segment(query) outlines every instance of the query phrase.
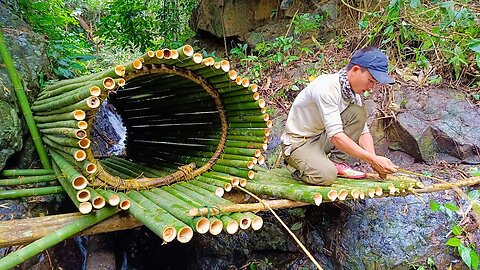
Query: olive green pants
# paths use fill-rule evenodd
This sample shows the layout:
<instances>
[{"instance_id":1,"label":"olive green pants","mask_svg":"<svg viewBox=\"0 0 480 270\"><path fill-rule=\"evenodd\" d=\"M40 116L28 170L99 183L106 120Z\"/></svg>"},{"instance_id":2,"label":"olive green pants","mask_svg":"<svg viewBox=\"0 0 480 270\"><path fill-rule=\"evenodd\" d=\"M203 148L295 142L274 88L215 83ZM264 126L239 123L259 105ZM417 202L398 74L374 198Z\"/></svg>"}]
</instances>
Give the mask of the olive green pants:
<instances>
[{"instance_id":1,"label":"olive green pants","mask_svg":"<svg viewBox=\"0 0 480 270\"><path fill-rule=\"evenodd\" d=\"M331 185L337 177L337 169L331 159L338 162L346 159L346 154L334 148L334 145L329 141L325 131L317 136L306 138L301 142L291 144L291 151L289 156L284 156L286 162L292 167L298 170L297 175L305 182L316 185ZM344 132L347 136L357 143L362 132L367 118L367 114L365 108L352 104L345 109L341 114ZM331 154L329 159L326 154Z\"/></svg>"}]
</instances>

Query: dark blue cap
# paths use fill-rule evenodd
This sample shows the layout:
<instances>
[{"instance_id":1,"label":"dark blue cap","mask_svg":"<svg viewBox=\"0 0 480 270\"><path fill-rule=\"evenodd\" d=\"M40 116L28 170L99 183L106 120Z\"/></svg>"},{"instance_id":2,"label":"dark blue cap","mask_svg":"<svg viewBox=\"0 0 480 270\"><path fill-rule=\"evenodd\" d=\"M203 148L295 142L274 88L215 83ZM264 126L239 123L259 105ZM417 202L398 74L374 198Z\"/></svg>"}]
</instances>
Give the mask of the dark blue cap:
<instances>
[{"instance_id":1,"label":"dark blue cap","mask_svg":"<svg viewBox=\"0 0 480 270\"><path fill-rule=\"evenodd\" d=\"M367 69L371 74L376 81L381 84L393 84L395 81L387 74L388 70L388 60L386 55L377 48L367 48L365 49L357 50L353 55L350 61L351 64L358 65Z\"/></svg>"}]
</instances>

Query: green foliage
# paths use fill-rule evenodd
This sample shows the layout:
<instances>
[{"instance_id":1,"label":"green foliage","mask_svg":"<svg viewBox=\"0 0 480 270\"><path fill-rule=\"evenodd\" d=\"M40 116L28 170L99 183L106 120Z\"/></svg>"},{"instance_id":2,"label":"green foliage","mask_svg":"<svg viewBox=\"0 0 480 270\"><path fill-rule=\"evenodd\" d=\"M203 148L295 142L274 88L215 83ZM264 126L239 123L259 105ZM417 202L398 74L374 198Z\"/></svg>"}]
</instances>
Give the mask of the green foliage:
<instances>
[{"instance_id":1,"label":"green foliage","mask_svg":"<svg viewBox=\"0 0 480 270\"><path fill-rule=\"evenodd\" d=\"M444 213L448 216L450 221L454 224L451 228L453 236L448 239L445 244L455 248L465 264L469 267L469 269L475 270L479 270L479 256L476 251L474 243L468 243L468 239L465 235L463 228L456 222L458 222L455 217L458 210L459 212L459 207L455 203L449 202L442 204L432 200L430 203L430 207L431 211L436 212L440 211ZM479 203L478 199L479 197L479 190L473 190L468 193L469 198L475 203Z\"/></svg>"},{"instance_id":2,"label":"green foliage","mask_svg":"<svg viewBox=\"0 0 480 270\"><path fill-rule=\"evenodd\" d=\"M251 262L249 265L249 269L252 270L262 270L271 269L273 265L272 262L269 261L268 258L264 258L263 260L259 261Z\"/></svg>"},{"instance_id":3,"label":"green foliage","mask_svg":"<svg viewBox=\"0 0 480 270\"><path fill-rule=\"evenodd\" d=\"M324 18L320 14L310 13L304 13L306 14L301 14L295 17L293 21L294 29L293 33L296 35L303 35L310 34L312 31L317 30L322 23Z\"/></svg>"},{"instance_id":4,"label":"green foliage","mask_svg":"<svg viewBox=\"0 0 480 270\"><path fill-rule=\"evenodd\" d=\"M359 22L358 27L366 32L368 39L367 43L380 43L395 49L395 55L403 60L414 60L418 68L431 69L431 63L438 65L440 70L447 66L451 67L453 77L458 80L460 76L473 68L477 70L475 77L479 75L478 69L480 65L480 40L479 13L469 4L470 0L450 1L438 1L402 0L390 0L389 5L382 11L368 11ZM437 82L434 77L432 82Z\"/></svg>"},{"instance_id":5,"label":"green foliage","mask_svg":"<svg viewBox=\"0 0 480 270\"><path fill-rule=\"evenodd\" d=\"M36 32L45 35L47 42L46 53L51 61L51 69L55 75L61 78L70 78L87 72L86 66L87 62L92 59L93 50L91 44L88 43L82 30L79 26L71 10L68 9L61 0L34 1L26 0L17 0L18 12L24 20L28 22Z\"/></svg>"},{"instance_id":6,"label":"green foliage","mask_svg":"<svg viewBox=\"0 0 480 270\"><path fill-rule=\"evenodd\" d=\"M102 39L104 43L113 46L126 48L133 47L138 47L140 51L162 47L178 48L183 44L194 34L188 26L188 19L193 9L197 2L196 0L182 1L160 0L147 1L129 0L115 0L108 3L106 9L110 11L108 15L100 19L97 33Z\"/></svg>"}]
</instances>

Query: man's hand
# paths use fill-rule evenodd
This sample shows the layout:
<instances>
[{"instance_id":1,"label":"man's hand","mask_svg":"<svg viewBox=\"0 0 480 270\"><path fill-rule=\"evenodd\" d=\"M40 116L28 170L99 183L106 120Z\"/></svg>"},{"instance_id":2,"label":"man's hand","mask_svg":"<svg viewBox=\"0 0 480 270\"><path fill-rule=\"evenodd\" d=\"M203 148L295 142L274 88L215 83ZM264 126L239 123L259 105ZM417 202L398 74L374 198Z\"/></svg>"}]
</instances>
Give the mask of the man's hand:
<instances>
[{"instance_id":1,"label":"man's hand","mask_svg":"<svg viewBox=\"0 0 480 270\"><path fill-rule=\"evenodd\" d=\"M383 179L385 179L387 174L391 174L397 172L399 166L395 165L391 160L385 157L380 156L376 156L374 157L373 157L370 163L371 166L374 170L378 172L379 176Z\"/></svg>"}]
</instances>

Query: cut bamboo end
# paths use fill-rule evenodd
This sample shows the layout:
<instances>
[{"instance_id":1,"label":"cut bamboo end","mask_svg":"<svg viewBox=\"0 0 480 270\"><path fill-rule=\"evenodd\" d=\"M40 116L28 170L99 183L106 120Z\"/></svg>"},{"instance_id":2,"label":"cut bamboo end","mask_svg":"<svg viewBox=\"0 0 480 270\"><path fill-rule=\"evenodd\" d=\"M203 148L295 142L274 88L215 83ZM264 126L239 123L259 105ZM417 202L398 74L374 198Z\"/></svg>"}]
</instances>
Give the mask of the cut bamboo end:
<instances>
[{"instance_id":1,"label":"cut bamboo end","mask_svg":"<svg viewBox=\"0 0 480 270\"><path fill-rule=\"evenodd\" d=\"M270 129L265 129L264 134L265 137L269 137L271 132Z\"/></svg>"},{"instance_id":2,"label":"cut bamboo end","mask_svg":"<svg viewBox=\"0 0 480 270\"><path fill-rule=\"evenodd\" d=\"M268 137L264 137L263 139L263 143L268 144L269 138Z\"/></svg>"},{"instance_id":3,"label":"cut bamboo end","mask_svg":"<svg viewBox=\"0 0 480 270\"><path fill-rule=\"evenodd\" d=\"M153 58L155 56L155 52L151 50L148 50L150 51L146 51L148 52L146 53L148 57Z\"/></svg>"},{"instance_id":4,"label":"cut bamboo end","mask_svg":"<svg viewBox=\"0 0 480 270\"><path fill-rule=\"evenodd\" d=\"M253 92L257 92L258 90L258 85L254 83L252 83L249 88L251 88L249 89Z\"/></svg>"},{"instance_id":5,"label":"cut bamboo end","mask_svg":"<svg viewBox=\"0 0 480 270\"><path fill-rule=\"evenodd\" d=\"M142 69L143 65L142 61L139 59L135 59L133 62L133 67L138 70Z\"/></svg>"},{"instance_id":6,"label":"cut bamboo end","mask_svg":"<svg viewBox=\"0 0 480 270\"><path fill-rule=\"evenodd\" d=\"M213 218L210 221L210 226L209 230L210 234L215 235L217 235L221 233L223 229L223 225L222 223L219 219Z\"/></svg>"},{"instance_id":7,"label":"cut bamboo end","mask_svg":"<svg viewBox=\"0 0 480 270\"><path fill-rule=\"evenodd\" d=\"M258 102L260 108L265 108L266 104L265 100L263 99L259 99Z\"/></svg>"},{"instance_id":8,"label":"cut bamboo end","mask_svg":"<svg viewBox=\"0 0 480 270\"><path fill-rule=\"evenodd\" d=\"M252 99L256 101L260 99L260 94L257 92L256 92L252 95Z\"/></svg>"},{"instance_id":9,"label":"cut bamboo end","mask_svg":"<svg viewBox=\"0 0 480 270\"><path fill-rule=\"evenodd\" d=\"M271 119L269 119L269 114L263 114L263 116L262 116L264 121L267 122Z\"/></svg>"},{"instance_id":10,"label":"cut bamboo end","mask_svg":"<svg viewBox=\"0 0 480 270\"><path fill-rule=\"evenodd\" d=\"M85 151L83 150L79 150L75 151L74 155L73 155L76 161L81 161L85 160L87 156Z\"/></svg>"},{"instance_id":11,"label":"cut bamboo end","mask_svg":"<svg viewBox=\"0 0 480 270\"><path fill-rule=\"evenodd\" d=\"M170 242L174 240L176 236L176 231L173 227L169 226L165 228L162 233L162 239L166 242Z\"/></svg>"},{"instance_id":12,"label":"cut bamboo end","mask_svg":"<svg viewBox=\"0 0 480 270\"><path fill-rule=\"evenodd\" d=\"M248 179L253 179L255 174L255 172L253 171L249 171L247 174Z\"/></svg>"},{"instance_id":13,"label":"cut bamboo end","mask_svg":"<svg viewBox=\"0 0 480 270\"><path fill-rule=\"evenodd\" d=\"M322 203L323 199L322 195L320 194L315 194L313 197L314 202L316 206L318 206Z\"/></svg>"},{"instance_id":14,"label":"cut bamboo end","mask_svg":"<svg viewBox=\"0 0 480 270\"><path fill-rule=\"evenodd\" d=\"M127 210L129 209L131 204L129 200L121 200L119 204L118 205L121 210Z\"/></svg>"},{"instance_id":15,"label":"cut bamboo end","mask_svg":"<svg viewBox=\"0 0 480 270\"><path fill-rule=\"evenodd\" d=\"M80 129L84 130L88 128L88 123L85 121L82 120L77 122L77 127Z\"/></svg>"},{"instance_id":16,"label":"cut bamboo end","mask_svg":"<svg viewBox=\"0 0 480 270\"><path fill-rule=\"evenodd\" d=\"M75 110L74 109L73 114L74 119L80 121L85 119L86 117L86 113L82 110Z\"/></svg>"},{"instance_id":17,"label":"cut bamboo end","mask_svg":"<svg viewBox=\"0 0 480 270\"><path fill-rule=\"evenodd\" d=\"M259 165L263 165L265 162L265 158L262 154L261 156L257 158L258 162Z\"/></svg>"},{"instance_id":18,"label":"cut bamboo end","mask_svg":"<svg viewBox=\"0 0 480 270\"><path fill-rule=\"evenodd\" d=\"M354 199L358 199L360 195L360 191L356 189L353 189L350 194L351 194L352 198Z\"/></svg>"},{"instance_id":19,"label":"cut bamboo end","mask_svg":"<svg viewBox=\"0 0 480 270\"><path fill-rule=\"evenodd\" d=\"M265 107L263 108L261 108L261 113L264 114L267 112L267 108Z\"/></svg>"},{"instance_id":20,"label":"cut bamboo end","mask_svg":"<svg viewBox=\"0 0 480 270\"><path fill-rule=\"evenodd\" d=\"M171 59L175 60L179 58L179 54L177 50L171 50L170 59Z\"/></svg>"},{"instance_id":21,"label":"cut bamboo end","mask_svg":"<svg viewBox=\"0 0 480 270\"><path fill-rule=\"evenodd\" d=\"M142 57L140 58L139 59L142 64L145 63L145 59Z\"/></svg>"},{"instance_id":22,"label":"cut bamboo end","mask_svg":"<svg viewBox=\"0 0 480 270\"><path fill-rule=\"evenodd\" d=\"M96 96L97 97L101 95L101 91L102 92L100 87L96 86L92 86L89 90L89 91L92 96Z\"/></svg>"},{"instance_id":23,"label":"cut bamboo end","mask_svg":"<svg viewBox=\"0 0 480 270\"><path fill-rule=\"evenodd\" d=\"M250 228L252 220L247 216L242 217L239 223L239 227L244 230L248 229L249 228Z\"/></svg>"},{"instance_id":24,"label":"cut bamboo end","mask_svg":"<svg viewBox=\"0 0 480 270\"><path fill-rule=\"evenodd\" d=\"M376 189L375 187L375 195L378 196L382 196L383 194L383 189L381 187L377 187Z\"/></svg>"},{"instance_id":25,"label":"cut bamboo end","mask_svg":"<svg viewBox=\"0 0 480 270\"><path fill-rule=\"evenodd\" d=\"M97 166L93 163L88 163L85 167L85 171L90 174L92 174L96 172L97 170Z\"/></svg>"},{"instance_id":26,"label":"cut bamboo end","mask_svg":"<svg viewBox=\"0 0 480 270\"><path fill-rule=\"evenodd\" d=\"M214 58L212 57L208 57L204 59L204 63L208 66L213 66L215 62Z\"/></svg>"},{"instance_id":27,"label":"cut bamboo end","mask_svg":"<svg viewBox=\"0 0 480 270\"><path fill-rule=\"evenodd\" d=\"M365 193L361 191L360 192L359 197L360 199L364 199L365 197Z\"/></svg>"},{"instance_id":28,"label":"cut bamboo end","mask_svg":"<svg viewBox=\"0 0 480 270\"><path fill-rule=\"evenodd\" d=\"M252 229L256 231L262 228L263 226L263 219L259 216L255 216L252 220L251 225Z\"/></svg>"},{"instance_id":29,"label":"cut bamboo end","mask_svg":"<svg viewBox=\"0 0 480 270\"><path fill-rule=\"evenodd\" d=\"M78 207L80 213L85 214L87 214L91 212L93 208L91 203L89 202L81 202Z\"/></svg>"},{"instance_id":30,"label":"cut bamboo end","mask_svg":"<svg viewBox=\"0 0 480 270\"><path fill-rule=\"evenodd\" d=\"M273 126L273 121L272 120L268 120L267 122L266 120L266 124L267 128L272 128Z\"/></svg>"},{"instance_id":31,"label":"cut bamboo end","mask_svg":"<svg viewBox=\"0 0 480 270\"><path fill-rule=\"evenodd\" d=\"M87 179L84 176L80 175L73 179L71 183L74 188L74 189L79 190L85 189L87 187L88 183Z\"/></svg>"},{"instance_id":32,"label":"cut bamboo end","mask_svg":"<svg viewBox=\"0 0 480 270\"><path fill-rule=\"evenodd\" d=\"M230 80L235 81L238 75L236 71L234 70L230 70L228 73L228 77L229 75Z\"/></svg>"},{"instance_id":33,"label":"cut bamboo end","mask_svg":"<svg viewBox=\"0 0 480 270\"><path fill-rule=\"evenodd\" d=\"M125 67L122 65L116 65L114 71L115 69L115 74L121 77L123 77L125 74Z\"/></svg>"},{"instance_id":34,"label":"cut bamboo end","mask_svg":"<svg viewBox=\"0 0 480 270\"><path fill-rule=\"evenodd\" d=\"M253 155L257 158L261 156L261 150L257 149L255 151L255 155Z\"/></svg>"},{"instance_id":35,"label":"cut bamboo end","mask_svg":"<svg viewBox=\"0 0 480 270\"><path fill-rule=\"evenodd\" d=\"M207 218L203 217L196 219L195 228L196 231L201 234L204 234L208 232L210 228L210 222Z\"/></svg>"},{"instance_id":36,"label":"cut bamboo end","mask_svg":"<svg viewBox=\"0 0 480 270\"><path fill-rule=\"evenodd\" d=\"M104 77L103 84L104 88L108 90L111 90L115 88L115 81L114 79L110 77L106 77L105 79Z\"/></svg>"},{"instance_id":37,"label":"cut bamboo end","mask_svg":"<svg viewBox=\"0 0 480 270\"><path fill-rule=\"evenodd\" d=\"M240 178L239 185L239 186L244 187L246 186L247 182L247 180L243 178L241 180Z\"/></svg>"},{"instance_id":38,"label":"cut bamboo end","mask_svg":"<svg viewBox=\"0 0 480 270\"><path fill-rule=\"evenodd\" d=\"M100 209L104 207L106 203L105 199L103 197L99 196L98 196L93 199L92 204L93 208L98 209Z\"/></svg>"},{"instance_id":39,"label":"cut bamboo end","mask_svg":"<svg viewBox=\"0 0 480 270\"><path fill-rule=\"evenodd\" d=\"M159 59L165 58L164 57L164 51L162 50L159 50L155 51L155 56Z\"/></svg>"},{"instance_id":40,"label":"cut bamboo end","mask_svg":"<svg viewBox=\"0 0 480 270\"><path fill-rule=\"evenodd\" d=\"M185 56L190 57L194 54L194 50L192 46L187 44L182 47L182 51Z\"/></svg>"},{"instance_id":41,"label":"cut bamboo end","mask_svg":"<svg viewBox=\"0 0 480 270\"><path fill-rule=\"evenodd\" d=\"M237 85L241 85L242 79L241 77L236 77L235 82Z\"/></svg>"},{"instance_id":42,"label":"cut bamboo end","mask_svg":"<svg viewBox=\"0 0 480 270\"><path fill-rule=\"evenodd\" d=\"M252 157L252 161L254 164L258 164L258 159L256 157Z\"/></svg>"},{"instance_id":43,"label":"cut bamboo end","mask_svg":"<svg viewBox=\"0 0 480 270\"><path fill-rule=\"evenodd\" d=\"M247 164L247 168L251 170L252 169L254 168L255 163L252 161L248 161Z\"/></svg>"},{"instance_id":44,"label":"cut bamboo end","mask_svg":"<svg viewBox=\"0 0 480 270\"><path fill-rule=\"evenodd\" d=\"M241 85L245 87L248 87L250 84L250 82L248 78L243 78L241 82Z\"/></svg>"},{"instance_id":45,"label":"cut bamboo end","mask_svg":"<svg viewBox=\"0 0 480 270\"><path fill-rule=\"evenodd\" d=\"M117 206L120 202L120 197L118 195L114 194L113 194L108 197L107 201L110 206Z\"/></svg>"},{"instance_id":46,"label":"cut bamboo end","mask_svg":"<svg viewBox=\"0 0 480 270\"><path fill-rule=\"evenodd\" d=\"M170 59L171 57L171 51L168 49L163 49L163 58L166 59Z\"/></svg>"},{"instance_id":47,"label":"cut bamboo end","mask_svg":"<svg viewBox=\"0 0 480 270\"><path fill-rule=\"evenodd\" d=\"M375 190L373 189L369 189L367 190L367 194L370 198L374 198L375 196Z\"/></svg>"},{"instance_id":48,"label":"cut bamboo end","mask_svg":"<svg viewBox=\"0 0 480 270\"><path fill-rule=\"evenodd\" d=\"M77 191L76 196L77 201L81 202L85 202L89 201L91 197L91 193L87 190L86 189L82 189L82 190Z\"/></svg>"},{"instance_id":49,"label":"cut bamboo end","mask_svg":"<svg viewBox=\"0 0 480 270\"><path fill-rule=\"evenodd\" d=\"M332 202L333 202L337 199L338 195L338 192L336 190L332 189L333 190L330 190L327 194L328 199Z\"/></svg>"},{"instance_id":50,"label":"cut bamboo end","mask_svg":"<svg viewBox=\"0 0 480 270\"><path fill-rule=\"evenodd\" d=\"M240 183L240 181L238 177L233 177L231 181L231 184L234 186L238 186Z\"/></svg>"},{"instance_id":51,"label":"cut bamboo end","mask_svg":"<svg viewBox=\"0 0 480 270\"><path fill-rule=\"evenodd\" d=\"M224 188L224 189L226 192L230 192L232 189L232 184L230 183L225 183Z\"/></svg>"},{"instance_id":52,"label":"cut bamboo end","mask_svg":"<svg viewBox=\"0 0 480 270\"><path fill-rule=\"evenodd\" d=\"M349 193L348 190L344 189L341 189L338 193L338 194L337 198L342 201L346 200L347 197Z\"/></svg>"},{"instance_id":53,"label":"cut bamboo end","mask_svg":"<svg viewBox=\"0 0 480 270\"><path fill-rule=\"evenodd\" d=\"M121 78L117 80L117 83L119 87L123 87L126 83L126 80L123 78Z\"/></svg>"},{"instance_id":54,"label":"cut bamboo end","mask_svg":"<svg viewBox=\"0 0 480 270\"><path fill-rule=\"evenodd\" d=\"M194 53L192 57L193 62L197 64L198 64L202 63L203 57L204 56L200 53Z\"/></svg>"},{"instance_id":55,"label":"cut bamboo end","mask_svg":"<svg viewBox=\"0 0 480 270\"><path fill-rule=\"evenodd\" d=\"M419 182L415 182L415 186L422 189L423 188L425 188L425 185L421 182L417 181Z\"/></svg>"},{"instance_id":56,"label":"cut bamboo end","mask_svg":"<svg viewBox=\"0 0 480 270\"><path fill-rule=\"evenodd\" d=\"M231 220L231 222L230 220L226 226L226 230L228 234L234 234L238 231L239 227L239 225L237 221L233 220Z\"/></svg>"},{"instance_id":57,"label":"cut bamboo end","mask_svg":"<svg viewBox=\"0 0 480 270\"><path fill-rule=\"evenodd\" d=\"M92 96L87 99L87 106L92 109L98 108L99 107L101 103L98 97L97 97Z\"/></svg>"},{"instance_id":58,"label":"cut bamboo end","mask_svg":"<svg viewBox=\"0 0 480 270\"><path fill-rule=\"evenodd\" d=\"M229 72L230 68L230 62L226 60L223 60L219 63L221 63L221 69L225 72Z\"/></svg>"},{"instance_id":59,"label":"cut bamboo end","mask_svg":"<svg viewBox=\"0 0 480 270\"><path fill-rule=\"evenodd\" d=\"M220 69L221 67L221 63L219 62L215 62L213 66L215 69Z\"/></svg>"},{"instance_id":60,"label":"cut bamboo end","mask_svg":"<svg viewBox=\"0 0 480 270\"><path fill-rule=\"evenodd\" d=\"M87 133L86 132L85 130L81 129L80 129L75 132L75 136L76 138L81 140L82 139L86 138Z\"/></svg>"},{"instance_id":61,"label":"cut bamboo end","mask_svg":"<svg viewBox=\"0 0 480 270\"><path fill-rule=\"evenodd\" d=\"M193 235L193 230L189 227L185 226L180 229L177 234L177 240L182 243L186 243L190 241L192 239Z\"/></svg>"},{"instance_id":62,"label":"cut bamboo end","mask_svg":"<svg viewBox=\"0 0 480 270\"><path fill-rule=\"evenodd\" d=\"M84 139L79 140L78 144L79 146L80 147L84 149L86 149L90 147L91 143L91 142L88 138L84 138Z\"/></svg>"},{"instance_id":63,"label":"cut bamboo end","mask_svg":"<svg viewBox=\"0 0 480 270\"><path fill-rule=\"evenodd\" d=\"M223 197L224 193L225 192L223 188L219 187L217 188L216 188L214 193L219 197Z\"/></svg>"}]
</instances>

